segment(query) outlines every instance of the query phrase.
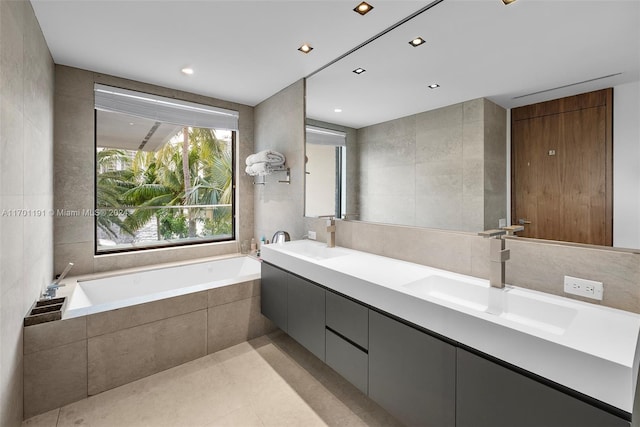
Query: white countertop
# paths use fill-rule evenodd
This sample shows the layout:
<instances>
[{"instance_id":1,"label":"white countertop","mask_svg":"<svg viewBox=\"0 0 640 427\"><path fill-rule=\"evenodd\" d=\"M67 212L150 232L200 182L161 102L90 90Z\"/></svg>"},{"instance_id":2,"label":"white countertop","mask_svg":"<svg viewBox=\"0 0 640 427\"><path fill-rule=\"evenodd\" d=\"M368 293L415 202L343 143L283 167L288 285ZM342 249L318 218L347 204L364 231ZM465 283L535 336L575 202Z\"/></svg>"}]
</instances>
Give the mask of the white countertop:
<instances>
[{"instance_id":1,"label":"white countertop","mask_svg":"<svg viewBox=\"0 0 640 427\"><path fill-rule=\"evenodd\" d=\"M502 290L491 288L486 280L345 248L327 248L324 243L306 240L266 245L260 251L264 260L334 290L444 336L631 413L640 359L638 340L640 329L640 315L508 285ZM500 301L497 311L484 305L495 307L495 301Z\"/></svg>"}]
</instances>

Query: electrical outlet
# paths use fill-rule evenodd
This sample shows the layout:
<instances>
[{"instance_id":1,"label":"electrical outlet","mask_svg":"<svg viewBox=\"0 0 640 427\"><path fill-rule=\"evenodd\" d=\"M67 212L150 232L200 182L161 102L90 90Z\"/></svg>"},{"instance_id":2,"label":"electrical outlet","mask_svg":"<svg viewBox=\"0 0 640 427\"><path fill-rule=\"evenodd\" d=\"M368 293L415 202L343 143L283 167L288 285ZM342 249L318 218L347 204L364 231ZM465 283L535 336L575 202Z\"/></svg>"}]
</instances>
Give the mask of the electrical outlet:
<instances>
[{"instance_id":1,"label":"electrical outlet","mask_svg":"<svg viewBox=\"0 0 640 427\"><path fill-rule=\"evenodd\" d=\"M502 218L500 219L499 220L499 225L498 227L500 228L505 227L507 226L507 222L506 218Z\"/></svg>"},{"instance_id":2,"label":"electrical outlet","mask_svg":"<svg viewBox=\"0 0 640 427\"><path fill-rule=\"evenodd\" d=\"M308 238L311 240L316 240L316 232L314 231L308 231Z\"/></svg>"},{"instance_id":3,"label":"electrical outlet","mask_svg":"<svg viewBox=\"0 0 640 427\"><path fill-rule=\"evenodd\" d=\"M564 276L564 292L598 300L603 300L603 283L595 281L568 276Z\"/></svg>"}]
</instances>

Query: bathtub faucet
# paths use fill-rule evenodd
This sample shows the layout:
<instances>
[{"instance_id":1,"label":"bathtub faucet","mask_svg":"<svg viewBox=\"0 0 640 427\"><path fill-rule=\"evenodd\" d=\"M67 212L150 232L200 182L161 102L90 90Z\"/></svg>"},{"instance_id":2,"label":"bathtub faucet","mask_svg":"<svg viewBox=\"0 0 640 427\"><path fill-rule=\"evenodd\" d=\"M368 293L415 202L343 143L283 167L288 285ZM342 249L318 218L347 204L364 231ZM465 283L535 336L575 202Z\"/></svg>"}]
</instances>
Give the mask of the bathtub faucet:
<instances>
[{"instance_id":1,"label":"bathtub faucet","mask_svg":"<svg viewBox=\"0 0 640 427\"><path fill-rule=\"evenodd\" d=\"M63 271L51 284L47 286L45 292L41 295L45 299L51 299L56 297L56 293L58 288L65 286L59 282L63 280L74 265L75 264L70 262Z\"/></svg>"}]
</instances>

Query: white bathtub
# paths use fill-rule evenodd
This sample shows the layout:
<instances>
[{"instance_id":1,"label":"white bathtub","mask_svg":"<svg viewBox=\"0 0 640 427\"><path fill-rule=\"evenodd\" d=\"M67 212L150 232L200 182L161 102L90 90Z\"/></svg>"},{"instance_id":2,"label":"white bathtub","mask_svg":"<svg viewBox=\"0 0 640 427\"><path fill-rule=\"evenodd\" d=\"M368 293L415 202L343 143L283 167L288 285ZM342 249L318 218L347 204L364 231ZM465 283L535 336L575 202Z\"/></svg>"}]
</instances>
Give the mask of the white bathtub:
<instances>
[{"instance_id":1,"label":"white bathtub","mask_svg":"<svg viewBox=\"0 0 640 427\"><path fill-rule=\"evenodd\" d=\"M168 267L157 267L135 272L104 277L95 276L85 279L71 280L67 282L68 288L61 288L61 296L66 294L69 299L63 318L72 318L191 293L258 279L260 278L260 261L246 256L234 257Z\"/></svg>"}]
</instances>

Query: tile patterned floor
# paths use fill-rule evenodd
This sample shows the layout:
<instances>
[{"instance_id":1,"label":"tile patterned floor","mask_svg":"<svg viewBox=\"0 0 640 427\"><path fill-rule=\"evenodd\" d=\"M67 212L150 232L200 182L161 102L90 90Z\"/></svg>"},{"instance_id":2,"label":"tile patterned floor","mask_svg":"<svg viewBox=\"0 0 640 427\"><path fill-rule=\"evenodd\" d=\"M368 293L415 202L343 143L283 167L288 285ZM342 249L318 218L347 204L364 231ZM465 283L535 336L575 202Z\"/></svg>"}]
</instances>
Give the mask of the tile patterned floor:
<instances>
[{"instance_id":1,"label":"tile patterned floor","mask_svg":"<svg viewBox=\"0 0 640 427\"><path fill-rule=\"evenodd\" d=\"M23 421L23 427L68 427L84 426L127 427L132 426L161 427L232 426L237 427L272 426L400 426L398 421L285 334L276 333L241 344L137 381Z\"/></svg>"}]
</instances>

